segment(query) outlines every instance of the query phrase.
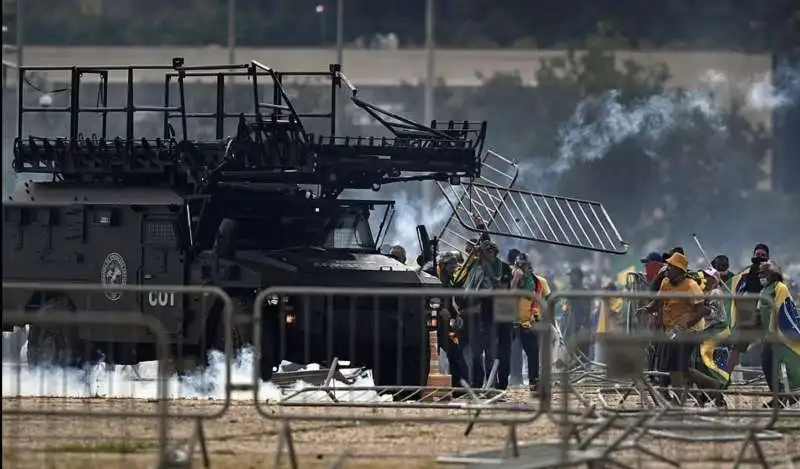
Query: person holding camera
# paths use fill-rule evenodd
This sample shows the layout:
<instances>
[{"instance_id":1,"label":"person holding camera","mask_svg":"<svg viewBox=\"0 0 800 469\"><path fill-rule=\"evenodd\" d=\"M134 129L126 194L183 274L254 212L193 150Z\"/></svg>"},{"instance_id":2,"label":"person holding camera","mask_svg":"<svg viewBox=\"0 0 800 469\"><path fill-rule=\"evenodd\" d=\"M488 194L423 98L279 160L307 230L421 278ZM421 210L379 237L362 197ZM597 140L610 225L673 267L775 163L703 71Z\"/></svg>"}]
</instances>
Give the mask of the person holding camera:
<instances>
[{"instance_id":1,"label":"person holding camera","mask_svg":"<svg viewBox=\"0 0 800 469\"><path fill-rule=\"evenodd\" d=\"M451 386L455 388L462 387L461 379L469 380L469 372L460 343L460 338L463 328L463 321L453 297L441 298L441 306L439 312L437 324L438 343L447 358L451 379ZM435 265L432 263L423 269L427 273L438 278L444 288L459 288L454 282L454 276L460 261L460 252L445 252L440 254Z\"/></svg>"},{"instance_id":2,"label":"person holding camera","mask_svg":"<svg viewBox=\"0 0 800 469\"><path fill-rule=\"evenodd\" d=\"M494 323L494 299L490 297L479 298L467 297L459 309L465 319L467 332L466 338L471 354L471 383L473 387L480 388L488 378L493 366L495 359L499 360L499 367L494 386L498 389L507 389L510 369L510 353L512 330L512 324ZM499 258L499 247L486 236L481 236L477 243L468 249L469 257L455 275L456 284L463 284L466 291L505 289L509 288L512 275L510 266Z\"/></svg>"}]
</instances>

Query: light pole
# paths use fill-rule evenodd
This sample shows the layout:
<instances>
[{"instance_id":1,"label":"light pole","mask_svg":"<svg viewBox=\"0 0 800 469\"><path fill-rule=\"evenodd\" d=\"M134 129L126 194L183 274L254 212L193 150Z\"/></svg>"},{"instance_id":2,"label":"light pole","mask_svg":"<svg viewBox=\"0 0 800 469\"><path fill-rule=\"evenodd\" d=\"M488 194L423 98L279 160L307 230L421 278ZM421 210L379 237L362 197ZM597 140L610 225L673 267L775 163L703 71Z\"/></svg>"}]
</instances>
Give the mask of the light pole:
<instances>
[{"instance_id":1,"label":"light pole","mask_svg":"<svg viewBox=\"0 0 800 469\"><path fill-rule=\"evenodd\" d=\"M24 27L23 4L23 0L16 0L16 16L15 22L16 36L15 40L16 52L16 62L18 67L23 65L23 52L24 46L23 31Z\"/></svg>"},{"instance_id":2,"label":"light pole","mask_svg":"<svg viewBox=\"0 0 800 469\"><path fill-rule=\"evenodd\" d=\"M434 12L434 0L426 0L425 25L425 46L427 62L426 67L426 76L424 86L423 121L428 126L434 118L434 93L435 65ZM422 188L422 196L423 202L432 208L435 201L435 186L431 183L423 183Z\"/></svg>"},{"instance_id":3,"label":"light pole","mask_svg":"<svg viewBox=\"0 0 800 469\"><path fill-rule=\"evenodd\" d=\"M228 64L234 64L236 59L235 55L236 43L236 0L228 0L228 36L227 40L228 54Z\"/></svg>"},{"instance_id":4,"label":"light pole","mask_svg":"<svg viewBox=\"0 0 800 469\"><path fill-rule=\"evenodd\" d=\"M345 0L337 0L336 19L336 63L341 65L343 64L344 18L344 4ZM337 99L335 111L336 113L336 118L334 124L335 135L339 135L340 131L340 121L342 117L343 107L341 99Z\"/></svg>"}]
</instances>

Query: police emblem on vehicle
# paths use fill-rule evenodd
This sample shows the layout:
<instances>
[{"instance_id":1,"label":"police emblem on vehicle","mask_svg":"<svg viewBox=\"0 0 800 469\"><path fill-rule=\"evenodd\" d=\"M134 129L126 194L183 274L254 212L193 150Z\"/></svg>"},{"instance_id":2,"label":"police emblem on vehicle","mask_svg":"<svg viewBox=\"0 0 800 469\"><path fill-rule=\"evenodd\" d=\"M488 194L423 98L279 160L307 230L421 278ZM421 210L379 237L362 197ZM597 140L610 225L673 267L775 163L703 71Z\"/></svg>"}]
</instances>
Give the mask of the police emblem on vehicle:
<instances>
[{"instance_id":1,"label":"police emblem on vehicle","mask_svg":"<svg viewBox=\"0 0 800 469\"><path fill-rule=\"evenodd\" d=\"M104 294L110 301L118 301L124 292L121 290L114 290L113 287L124 287L127 283L127 267L123 257L116 252L112 252L106 257L101 270L101 284L105 287Z\"/></svg>"}]
</instances>

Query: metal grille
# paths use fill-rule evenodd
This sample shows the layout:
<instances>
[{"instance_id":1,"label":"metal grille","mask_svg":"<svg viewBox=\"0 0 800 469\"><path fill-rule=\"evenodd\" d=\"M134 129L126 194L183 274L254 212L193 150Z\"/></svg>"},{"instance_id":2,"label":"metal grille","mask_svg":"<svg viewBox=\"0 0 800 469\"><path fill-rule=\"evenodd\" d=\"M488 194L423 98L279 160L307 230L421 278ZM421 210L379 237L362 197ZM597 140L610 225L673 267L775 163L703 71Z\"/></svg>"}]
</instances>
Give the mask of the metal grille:
<instances>
[{"instance_id":1,"label":"metal grille","mask_svg":"<svg viewBox=\"0 0 800 469\"><path fill-rule=\"evenodd\" d=\"M336 228L329 234L324 247L328 249L370 249L374 247L371 240L365 239L359 235L359 231L354 228L347 227L345 228Z\"/></svg>"},{"instance_id":2,"label":"metal grille","mask_svg":"<svg viewBox=\"0 0 800 469\"><path fill-rule=\"evenodd\" d=\"M513 189L519 169L515 163L493 152L488 152L485 161L490 162L483 168L489 168L488 177L481 176L479 181L458 186L440 183L440 189L453 209L453 213L440 234L440 242L448 249L463 251L467 241L476 238L479 232L472 215L478 215L484 222L490 235L499 236L608 253L622 254L627 252L627 246L601 202L583 200Z\"/></svg>"},{"instance_id":3,"label":"metal grille","mask_svg":"<svg viewBox=\"0 0 800 469\"><path fill-rule=\"evenodd\" d=\"M174 222L170 221L146 221L145 242L149 244L167 244L174 245L177 241L177 235L176 237Z\"/></svg>"},{"instance_id":4,"label":"metal grille","mask_svg":"<svg viewBox=\"0 0 800 469\"><path fill-rule=\"evenodd\" d=\"M462 185L453 185L443 182L437 182L440 190L454 211L446 222L438 236L440 243L444 249L462 251L469 240L476 237L471 221L471 214L476 213L484 220L489 221L494 218L496 210L492 210L493 204L474 204L476 195L472 181L462 181ZM478 183L499 189L513 187L519 174L519 168L516 163L489 149L484 156ZM470 223L465 226L460 220L465 220Z\"/></svg>"}]
</instances>

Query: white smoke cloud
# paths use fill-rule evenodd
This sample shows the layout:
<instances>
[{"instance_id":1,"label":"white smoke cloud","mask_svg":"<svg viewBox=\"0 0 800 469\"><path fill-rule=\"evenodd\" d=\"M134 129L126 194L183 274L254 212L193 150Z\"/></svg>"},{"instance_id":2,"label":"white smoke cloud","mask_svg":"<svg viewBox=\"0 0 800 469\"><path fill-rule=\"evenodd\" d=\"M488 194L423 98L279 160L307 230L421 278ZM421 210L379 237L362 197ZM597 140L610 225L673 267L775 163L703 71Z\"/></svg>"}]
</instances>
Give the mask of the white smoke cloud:
<instances>
[{"instance_id":1,"label":"white smoke cloud","mask_svg":"<svg viewBox=\"0 0 800 469\"><path fill-rule=\"evenodd\" d=\"M2 374L2 397L58 397L89 398L94 397L111 398L158 399L156 379L157 375L157 362L144 362L135 367L113 366L100 363L83 370L71 369L29 367L23 362L4 362ZM166 383L168 396L173 399L224 399L226 387L224 355L218 351L210 354L210 366L204 371L180 378L176 375L170 376ZM253 376L253 350L247 348L242 350L232 365L231 381L238 384L252 382ZM336 393L337 400L367 402L384 399L373 391L348 391L344 383L336 383L336 387L343 387L342 391ZM259 399L273 401L286 400L286 394L270 382L260 382L259 387ZM325 392L312 391L293 397L291 401L322 401L331 399ZM353 386L366 387L375 385L370 376L357 379ZM248 400L253 398L253 392L233 393L232 400ZM289 393L309 387L307 383L297 382ZM306 369L318 369L319 365L309 365Z\"/></svg>"},{"instance_id":2,"label":"white smoke cloud","mask_svg":"<svg viewBox=\"0 0 800 469\"><path fill-rule=\"evenodd\" d=\"M436 186L435 190L436 198L432 205L412 196L413 192L399 192L394 195L396 211L392 225L386 237L386 242L393 245L401 245L406 249L409 260L414 260L419 253L416 226L422 224L426 226L431 237L436 236L443 225L451 214L452 209ZM428 181L421 184L436 184Z\"/></svg>"},{"instance_id":3,"label":"white smoke cloud","mask_svg":"<svg viewBox=\"0 0 800 469\"><path fill-rule=\"evenodd\" d=\"M578 161L591 161L603 158L613 146L633 137L641 138L646 151L652 151L673 131L683 125L689 125L694 116L702 116L716 131L724 131L724 124L721 118L721 111L709 93L697 92L672 92L637 100L630 104L621 103L619 90L611 90L599 96L587 98L580 103L568 122L561 127L558 137L560 144L556 161L550 168L550 172L561 173L569 169Z\"/></svg>"},{"instance_id":4,"label":"white smoke cloud","mask_svg":"<svg viewBox=\"0 0 800 469\"><path fill-rule=\"evenodd\" d=\"M603 158L613 146L633 137L640 139L645 152L653 156L660 143L673 132L692 124L697 117L702 118L714 132L726 132L723 120L724 108L716 99L717 95L737 96L744 99L745 110L764 112L772 111L796 102L800 97L800 71L787 68L778 68L776 77L766 73L749 80L736 80L719 70L708 70L698 78L698 86L706 90L673 91L636 100L631 103L621 103L619 90L611 90L599 96L592 96L580 102L572 116L561 128L558 135L559 147L556 160L551 166L549 172L558 174L566 171L579 161L593 161ZM783 85L777 88L773 82L779 82Z\"/></svg>"},{"instance_id":5,"label":"white smoke cloud","mask_svg":"<svg viewBox=\"0 0 800 469\"><path fill-rule=\"evenodd\" d=\"M709 70L702 75L700 81L714 90L744 97L746 109L757 111L772 111L789 105L800 99L800 71L784 67L780 67L775 73L763 73L746 80L737 80L718 70ZM782 82L782 87L775 86L775 82Z\"/></svg>"}]
</instances>

